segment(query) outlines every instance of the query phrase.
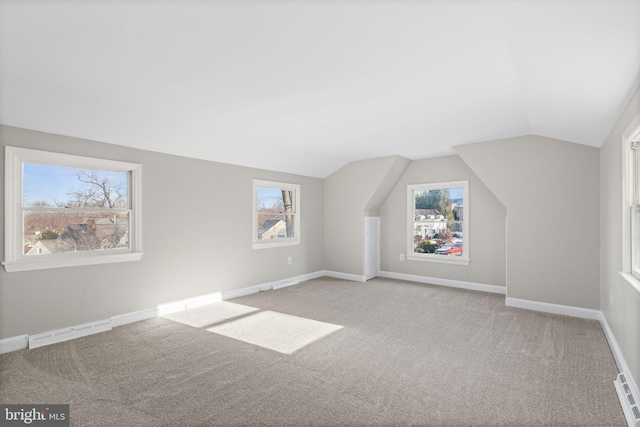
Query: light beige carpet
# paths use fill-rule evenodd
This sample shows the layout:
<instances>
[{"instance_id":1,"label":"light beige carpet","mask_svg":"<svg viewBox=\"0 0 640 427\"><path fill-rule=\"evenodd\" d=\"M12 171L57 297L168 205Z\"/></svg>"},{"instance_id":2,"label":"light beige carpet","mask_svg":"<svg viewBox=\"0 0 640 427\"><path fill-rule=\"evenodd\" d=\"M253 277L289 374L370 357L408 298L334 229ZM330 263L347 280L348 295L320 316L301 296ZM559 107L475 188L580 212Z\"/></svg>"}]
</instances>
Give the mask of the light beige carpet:
<instances>
[{"instance_id":1,"label":"light beige carpet","mask_svg":"<svg viewBox=\"0 0 640 427\"><path fill-rule=\"evenodd\" d=\"M199 328L211 325L254 312L259 310L256 308L247 306L226 301L223 301L169 314L162 316L168 319L182 323L190 326Z\"/></svg>"},{"instance_id":2,"label":"light beige carpet","mask_svg":"<svg viewBox=\"0 0 640 427\"><path fill-rule=\"evenodd\" d=\"M224 323L207 329L208 331L286 354L290 354L342 328L341 326L271 311L264 311ZM216 310L215 304L209 310Z\"/></svg>"},{"instance_id":3,"label":"light beige carpet","mask_svg":"<svg viewBox=\"0 0 640 427\"><path fill-rule=\"evenodd\" d=\"M324 278L289 287L235 299L232 303L344 327L288 355L206 330L211 326L195 327L164 318L155 318L67 342L0 355L0 401L4 403L70 403L71 425L78 426L503 426L622 426L626 423L613 386L617 370L599 322L504 307L504 296L383 279L360 283ZM205 318L191 323L202 324L212 320ZM231 319L250 318L250 312Z\"/></svg>"}]
</instances>

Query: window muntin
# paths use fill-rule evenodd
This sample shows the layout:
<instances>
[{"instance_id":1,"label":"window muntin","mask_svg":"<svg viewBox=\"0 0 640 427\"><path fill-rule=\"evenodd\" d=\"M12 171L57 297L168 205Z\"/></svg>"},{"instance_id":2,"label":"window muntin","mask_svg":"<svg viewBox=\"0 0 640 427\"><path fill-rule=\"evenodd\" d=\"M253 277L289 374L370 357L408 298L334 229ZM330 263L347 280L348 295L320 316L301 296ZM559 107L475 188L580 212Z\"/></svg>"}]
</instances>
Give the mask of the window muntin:
<instances>
[{"instance_id":1,"label":"window muntin","mask_svg":"<svg viewBox=\"0 0 640 427\"><path fill-rule=\"evenodd\" d=\"M16 271L134 260L141 258L141 204L140 197L141 165L135 164L11 147L6 147L5 194L5 271Z\"/></svg>"},{"instance_id":2,"label":"window muntin","mask_svg":"<svg viewBox=\"0 0 640 427\"><path fill-rule=\"evenodd\" d=\"M469 200L468 191L468 181L412 185L407 186L408 220L408 246L407 255L408 259L452 263L469 264L468 235Z\"/></svg>"},{"instance_id":3,"label":"window muntin","mask_svg":"<svg viewBox=\"0 0 640 427\"><path fill-rule=\"evenodd\" d=\"M300 244L299 228L300 220L299 202L300 194L300 186L296 184L282 183L258 180L254 180L253 245L254 249L295 244Z\"/></svg>"}]
</instances>

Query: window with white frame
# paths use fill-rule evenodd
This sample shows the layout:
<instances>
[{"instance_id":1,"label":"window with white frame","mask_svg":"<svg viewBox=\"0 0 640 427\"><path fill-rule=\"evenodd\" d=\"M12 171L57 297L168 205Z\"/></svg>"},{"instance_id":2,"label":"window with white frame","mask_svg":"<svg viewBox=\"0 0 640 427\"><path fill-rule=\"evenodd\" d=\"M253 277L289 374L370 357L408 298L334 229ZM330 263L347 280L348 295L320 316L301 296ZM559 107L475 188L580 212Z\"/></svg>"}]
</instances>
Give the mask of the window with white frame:
<instances>
[{"instance_id":1,"label":"window with white frame","mask_svg":"<svg viewBox=\"0 0 640 427\"><path fill-rule=\"evenodd\" d=\"M300 244L300 185L260 180L254 180L253 185L254 200L253 219L253 248L257 249Z\"/></svg>"},{"instance_id":2,"label":"window with white frame","mask_svg":"<svg viewBox=\"0 0 640 427\"><path fill-rule=\"evenodd\" d=\"M136 164L6 146L5 151L5 259L3 263L5 270L9 272L138 260L142 257L141 226L141 164Z\"/></svg>"},{"instance_id":3,"label":"window with white frame","mask_svg":"<svg viewBox=\"0 0 640 427\"><path fill-rule=\"evenodd\" d=\"M625 229L624 246L625 260L623 260L623 268L625 273L630 273L640 280L640 114L631 124L623 136L623 152L625 159L626 170L624 210L623 219L623 225Z\"/></svg>"},{"instance_id":4,"label":"window with white frame","mask_svg":"<svg viewBox=\"0 0 640 427\"><path fill-rule=\"evenodd\" d=\"M408 241L407 256L408 260L415 260L469 265L469 181L458 181L412 185L407 186L407 219Z\"/></svg>"}]
</instances>

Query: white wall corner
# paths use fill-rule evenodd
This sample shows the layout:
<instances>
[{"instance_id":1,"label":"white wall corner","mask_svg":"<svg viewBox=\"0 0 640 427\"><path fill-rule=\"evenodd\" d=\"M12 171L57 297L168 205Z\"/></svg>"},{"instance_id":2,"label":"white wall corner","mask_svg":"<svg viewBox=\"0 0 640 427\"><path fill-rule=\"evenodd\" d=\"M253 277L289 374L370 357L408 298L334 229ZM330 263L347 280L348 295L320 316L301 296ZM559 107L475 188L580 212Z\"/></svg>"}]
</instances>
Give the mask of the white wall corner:
<instances>
[{"instance_id":1,"label":"white wall corner","mask_svg":"<svg viewBox=\"0 0 640 427\"><path fill-rule=\"evenodd\" d=\"M28 348L29 339L29 335L19 335L21 336L12 337L0 340L0 354L2 354L10 352Z\"/></svg>"},{"instance_id":2,"label":"white wall corner","mask_svg":"<svg viewBox=\"0 0 640 427\"><path fill-rule=\"evenodd\" d=\"M455 280L415 275L384 271L379 271L379 277L401 280L410 281L427 284L450 287L500 294L505 295L506 293L506 287L502 286Z\"/></svg>"}]
</instances>

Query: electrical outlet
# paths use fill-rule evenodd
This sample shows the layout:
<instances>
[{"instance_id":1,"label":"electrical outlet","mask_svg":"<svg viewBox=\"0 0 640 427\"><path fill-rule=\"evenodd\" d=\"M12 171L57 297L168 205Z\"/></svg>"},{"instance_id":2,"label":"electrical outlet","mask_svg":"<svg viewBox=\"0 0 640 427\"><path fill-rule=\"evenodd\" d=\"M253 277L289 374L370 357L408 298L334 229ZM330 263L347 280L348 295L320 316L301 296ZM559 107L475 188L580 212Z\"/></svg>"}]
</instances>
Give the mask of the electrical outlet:
<instances>
[{"instance_id":1,"label":"electrical outlet","mask_svg":"<svg viewBox=\"0 0 640 427\"><path fill-rule=\"evenodd\" d=\"M288 257L288 264L291 265L293 261L292 262L292 257Z\"/></svg>"},{"instance_id":2,"label":"electrical outlet","mask_svg":"<svg viewBox=\"0 0 640 427\"><path fill-rule=\"evenodd\" d=\"M402 261L406 260L405 259L405 258L404 254L400 254L399 256L399 260Z\"/></svg>"}]
</instances>

